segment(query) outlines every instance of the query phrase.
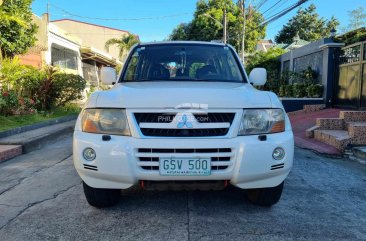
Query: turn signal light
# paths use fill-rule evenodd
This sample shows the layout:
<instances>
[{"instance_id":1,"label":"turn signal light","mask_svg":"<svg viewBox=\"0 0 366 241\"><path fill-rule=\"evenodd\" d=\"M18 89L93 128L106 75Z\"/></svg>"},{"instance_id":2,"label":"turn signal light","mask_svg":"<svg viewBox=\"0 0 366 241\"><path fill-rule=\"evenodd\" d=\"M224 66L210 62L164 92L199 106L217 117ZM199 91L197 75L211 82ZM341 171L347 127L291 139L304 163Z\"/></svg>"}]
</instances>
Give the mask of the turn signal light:
<instances>
[{"instance_id":1,"label":"turn signal light","mask_svg":"<svg viewBox=\"0 0 366 241\"><path fill-rule=\"evenodd\" d=\"M278 121L274 123L271 129L271 132L274 133L281 132L285 131L285 121Z\"/></svg>"}]
</instances>

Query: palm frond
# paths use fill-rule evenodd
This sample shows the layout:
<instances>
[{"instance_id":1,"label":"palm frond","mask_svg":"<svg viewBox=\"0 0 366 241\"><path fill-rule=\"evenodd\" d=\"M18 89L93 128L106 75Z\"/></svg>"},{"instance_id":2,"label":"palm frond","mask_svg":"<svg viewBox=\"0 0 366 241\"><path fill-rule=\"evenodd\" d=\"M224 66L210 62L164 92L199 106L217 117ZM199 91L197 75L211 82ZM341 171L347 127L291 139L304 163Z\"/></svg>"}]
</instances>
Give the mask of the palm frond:
<instances>
[{"instance_id":1,"label":"palm frond","mask_svg":"<svg viewBox=\"0 0 366 241\"><path fill-rule=\"evenodd\" d=\"M118 38L109 39L105 44L105 47L108 52L111 45L117 45L117 46L119 49L119 58L122 58L128 51L132 46L139 42L139 40L136 35L128 34L130 35L125 35L118 39Z\"/></svg>"},{"instance_id":2,"label":"palm frond","mask_svg":"<svg viewBox=\"0 0 366 241\"><path fill-rule=\"evenodd\" d=\"M122 43L121 40L122 39L113 38L108 40L107 40L105 44L105 48L108 52L109 51L109 47L112 45L120 45Z\"/></svg>"}]
</instances>

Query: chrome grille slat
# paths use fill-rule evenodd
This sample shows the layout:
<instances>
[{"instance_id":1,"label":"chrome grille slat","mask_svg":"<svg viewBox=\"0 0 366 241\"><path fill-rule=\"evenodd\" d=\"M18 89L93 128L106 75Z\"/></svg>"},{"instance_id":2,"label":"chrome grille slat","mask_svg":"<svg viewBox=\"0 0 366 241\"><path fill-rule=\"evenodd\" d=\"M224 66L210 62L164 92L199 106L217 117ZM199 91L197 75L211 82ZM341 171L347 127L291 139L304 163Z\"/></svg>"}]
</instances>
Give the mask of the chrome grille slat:
<instances>
[{"instance_id":1,"label":"chrome grille slat","mask_svg":"<svg viewBox=\"0 0 366 241\"><path fill-rule=\"evenodd\" d=\"M188 158L192 157L193 158L199 158L218 157L230 157L234 156L234 153L150 153L152 154L146 153L135 153L136 157L164 157L168 158L173 157Z\"/></svg>"},{"instance_id":2,"label":"chrome grille slat","mask_svg":"<svg viewBox=\"0 0 366 241\"><path fill-rule=\"evenodd\" d=\"M168 158L174 157L175 158L211 158L211 171L222 171L233 165L233 161L234 153L231 148L140 148L136 150L135 155L138 161L137 165L145 170L152 171L159 171L159 158L167 157Z\"/></svg>"}]
</instances>

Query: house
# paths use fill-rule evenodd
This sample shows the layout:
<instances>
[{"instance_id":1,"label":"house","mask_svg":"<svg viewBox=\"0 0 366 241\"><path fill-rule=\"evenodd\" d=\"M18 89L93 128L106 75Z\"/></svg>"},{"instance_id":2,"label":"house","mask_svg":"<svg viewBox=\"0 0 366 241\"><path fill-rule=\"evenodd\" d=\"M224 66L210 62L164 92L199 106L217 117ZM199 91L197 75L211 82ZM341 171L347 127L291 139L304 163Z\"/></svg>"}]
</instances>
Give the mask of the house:
<instances>
[{"instance_id":1,"label":"house","mask_svg":"<svg viewBox=\"0 0 366 241\"><path fill-rule=\"evenodd\" d=\"M44 65L43 64L45 57L45 53L48 49L48 25L47 27L48 20L48 16L44 15L40 17L36 15L32 14L32 21L38 26L37 39L37 40L34 46L29 49L26 54L19 56L20 61L24 64L26 65L30 65L35 67L40 68Z\"/></svg>"},{"instance_id":2,"label":"house","mask_svg":"<svg viewBox=\"0 0 366 241\"><path fill-rule=\"evenodd\" d=\"M32 21L38 25L37 40L35 46L31 47L26 54L19 56L20 61L25 64L40 68L45 65L50 65L55 66L68 73L76 74L83 76L80 51L81 45L81 41L79 38L68 36L66 32L49 22L48 15L46 14L39 16L33 14Z\"/></svg>"},{"instance_id":3,"label":"house","mask_svg":"<svg viewBox=\"0 0 366 241\"><path fill-rule=\"evenodd\" d=\"M66 31L68 36L75 36L81 39L83 47L92 47L108 55L116 60L119 60L119 49L115 46L111 46L108 52L105 48L105 44L109 39L114 38L119 38L125 35L131 34L128 31L99 25L70 19L61 19L50 22L53 24L62 29Z\"/></svg>"},{"instance_id":4,"label":"house","mask_svg":"<svg viewBox=\"0 0 366 241\"><path fill-rule=\"evenodd\" d=\"M80 75L86 79L91 85L99 86L99 78L101 66L110 66L115 67L122 64L119 58L119 50L116 46L111 46L108 52L105 48L106 41L112 38L119 38L130 33L126 31L109 27L68 19L63 19L50 22L46 13L40 17L33 14L33 21L38 25L37 40L36 44L25 55L19 56L22 63L41 68L44 64L56 66L66 72Z\"/></svg>"},{"instance_id":5,"label":"house","mask_svg":"<svg viewBox=\"0 0 366 241\"><path fill-rule=\"evenodd\" d=\"M310 43L309 41L303 40L297 35L293 38L293 42L288 44L282 44L284 43L276 44L275 46L283 49L288 51L296 49L306 45Z\"/></svg>"},{"instance_id":6,"label":"house","mask_svg":"<svg viewBox=\"0 0 366 241\"><path fill-rule=\"evenodd\" d=\"M99 81L99 71L102 66L110 66L115 67L118 65L122 65L121 59L119 57L119 50L116 46L112 46L107 50L105 47L105 43L112 38L121 38L122 36L130 34L128 31L118 29L99 25L70 19L61 19L50 22L50 23L67 32L67 36L81 39L81 44L80 51L82 62L83 75L92 85L98 85Z\"/></svg>"},{"instance_id":7,"label":"house","mask_svg":"<svg viewBox=\"0 0 366 241\"><path fill-rule=\"evenodd\" d=\"M267 52L269 48L271 48L275 45L272 40L262 40L258 41L256 48L256 51L262 51Z\"/></svg>"}]
</instances>

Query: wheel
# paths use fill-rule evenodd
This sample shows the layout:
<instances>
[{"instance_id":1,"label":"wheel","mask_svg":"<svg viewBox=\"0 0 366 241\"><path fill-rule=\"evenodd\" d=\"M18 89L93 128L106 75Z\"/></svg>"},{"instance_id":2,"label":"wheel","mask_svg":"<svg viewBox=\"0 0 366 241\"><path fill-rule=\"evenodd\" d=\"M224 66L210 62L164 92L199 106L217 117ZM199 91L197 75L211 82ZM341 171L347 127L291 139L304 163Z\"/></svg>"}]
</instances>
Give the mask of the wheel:
<instances>
[{"instance_id":1,"label":"wheel","mask_svg":"<svg viewBox=\"0 0 366 241\"><path fill-rule=\"evenodd\" d=\"M116 189L107 189L95 188L88 186L84 181L83 184L84 193L88 203L92 206L100 208L102 207L106 207L114 205L118 203L120 196L120 190Z\"/></svg>"},{"instance_id":2,"label":"wheel","mask_svg":"<svg viewBox=\"0 0 366 241\"><path fill-rule=\"evenodd\" d=\"M247 195L249 200L254 204L262 206L272 206L272 205L277 203L279 200L281 196L284 184L284 182L283 181L280 185L270 188L263 188L253 189L247 190Z\"/></svg>"}]
</instances>

